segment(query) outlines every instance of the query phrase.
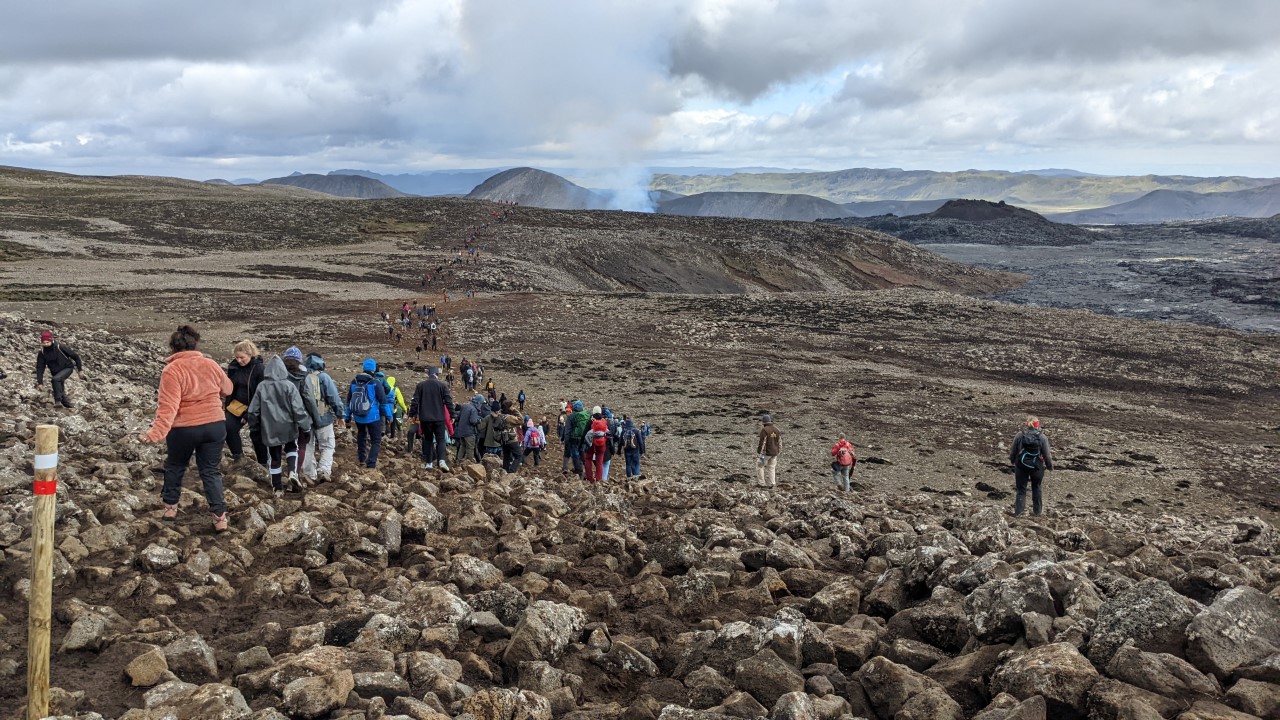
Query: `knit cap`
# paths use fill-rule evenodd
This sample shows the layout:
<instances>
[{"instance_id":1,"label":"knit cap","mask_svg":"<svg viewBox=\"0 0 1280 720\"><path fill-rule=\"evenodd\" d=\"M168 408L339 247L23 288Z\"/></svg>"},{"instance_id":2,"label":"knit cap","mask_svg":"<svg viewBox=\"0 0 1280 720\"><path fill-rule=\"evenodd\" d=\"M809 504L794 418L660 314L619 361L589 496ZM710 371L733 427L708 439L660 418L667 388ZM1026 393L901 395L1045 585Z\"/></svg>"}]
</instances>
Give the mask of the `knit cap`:
<instances>
[{"instance_id":1,"label":"knit cap","mask_svg":"<svg viewBox=\"0 0 1280 720\"><path fill-rule=\"evenodd\" d=\"M46 330L40 334L40 338L41 342L49 342L53 341L54 337L53 332Z\"/></svg>"},{"instance_id":2,"label":"knit cap","mask_svg":"<svg viewBox=\"0 0 1280 720\"><path fill-rule=\"evenodd\" d=\"M293 359L302 362L303 358L303 355L297 346L291 346L283 353L283 359Z\"/></svg>"}]
</instances>

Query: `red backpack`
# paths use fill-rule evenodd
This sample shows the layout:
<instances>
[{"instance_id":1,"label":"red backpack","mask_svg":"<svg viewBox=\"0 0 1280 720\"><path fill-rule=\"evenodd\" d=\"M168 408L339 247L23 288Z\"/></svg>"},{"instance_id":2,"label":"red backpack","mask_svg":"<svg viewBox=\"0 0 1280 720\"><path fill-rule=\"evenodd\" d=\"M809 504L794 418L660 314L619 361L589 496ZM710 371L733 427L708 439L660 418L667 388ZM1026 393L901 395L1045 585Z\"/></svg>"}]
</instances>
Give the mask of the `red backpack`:
<instances>
[{"instance_id":1,"label":"red backpack","mask_svg":"<svg viewBox=\"0 0 1280 720\"><path fill-rule=\"evenodd\" d=\"M591 426L591 430L593 434L593 445L596 447L603 447L607 444L608 428L608 424L605 419L601 418L592 421Z\"/></svg>"},{"instance_id":2,"label":"red backpack","mask_svg":"<svg viewBox=\"0 0 1280 720\"><path fill-rule=\"evenodd\" d=\"M853 447L847 444L839 447L836 453L836 460L838 464L843 467L850 467L854 465L856 458Z\"/></svg>"}]
</instances>

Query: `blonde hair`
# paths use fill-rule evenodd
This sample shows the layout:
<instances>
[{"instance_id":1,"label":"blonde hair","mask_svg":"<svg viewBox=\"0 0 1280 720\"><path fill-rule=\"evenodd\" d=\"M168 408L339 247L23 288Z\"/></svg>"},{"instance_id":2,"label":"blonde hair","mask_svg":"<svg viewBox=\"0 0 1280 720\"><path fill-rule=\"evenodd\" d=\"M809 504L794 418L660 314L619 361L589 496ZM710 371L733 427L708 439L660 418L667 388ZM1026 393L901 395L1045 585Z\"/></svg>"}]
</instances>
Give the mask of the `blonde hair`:
<instances>
[{"instance_id":1,"label":"blonde hair","mask_svg":"<svg viewBox=\"0 0 1280 720\"><path fill-rule=\"evenodd\" d=\"M1028 416L1026 420L1026 427L1039 427L1041 421L1035 416Z\"/></svg>"},{"instance_id":2,"label":"blonde hair","mask_svg":"<svg viewBox=\"0 0 1280 720\"><path fill-rule=\"evenodd\" d=\"M260 352L256 345L251 340L241 340L234 345L233 349L233 353L243 353L251 357L255 357L259 356Z\"/></svg>"}]
</instances>

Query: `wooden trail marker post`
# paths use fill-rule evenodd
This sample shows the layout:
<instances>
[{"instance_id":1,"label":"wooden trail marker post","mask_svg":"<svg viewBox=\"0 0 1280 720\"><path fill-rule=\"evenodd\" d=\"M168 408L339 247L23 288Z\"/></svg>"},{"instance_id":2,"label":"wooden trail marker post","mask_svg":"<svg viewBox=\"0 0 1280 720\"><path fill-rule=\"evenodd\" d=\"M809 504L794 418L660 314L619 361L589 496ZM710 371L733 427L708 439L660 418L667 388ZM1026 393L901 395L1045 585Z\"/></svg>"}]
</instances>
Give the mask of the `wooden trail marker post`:
<instances>
[{"instance_id":1,"label":"wooden trail marker post","mask_svg":"<svg viewBox=\"0 0 1280 720\"><path fill-rule=\"evenodd\" d=\"M28 636L28 693L27 720L38 720L48 715L50 680L50 644L52 593L52 556L54 545L54 524L56 500L59 428L55 425L38 425L36 431L33 490L35 497L32 518L31 586L30 592Z\"/></svg>"}]
</instances>

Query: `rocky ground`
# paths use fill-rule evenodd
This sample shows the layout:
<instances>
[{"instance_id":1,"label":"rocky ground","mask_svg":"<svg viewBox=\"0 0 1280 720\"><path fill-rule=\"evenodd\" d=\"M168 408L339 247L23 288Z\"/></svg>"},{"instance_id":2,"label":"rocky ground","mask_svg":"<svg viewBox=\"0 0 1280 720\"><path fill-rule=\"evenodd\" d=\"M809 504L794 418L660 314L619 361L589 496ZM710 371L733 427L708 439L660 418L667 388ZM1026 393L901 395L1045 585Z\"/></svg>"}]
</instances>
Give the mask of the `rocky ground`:
<instances>
[{"instance_id":1,"label":"rocky ground","mask_svg":"<svg viewBox=\"0 0 1280 720\"><path fill-rule=\"evenodd\" d=\"M410 292L382 260L390 251L409 255L423 237L388 220L362 242L231 254L22 229L19 245L62 254L11 261L0 274L8 314L0 315L0 529L0 717L22 717L32 434L38 422L62 427L52 672L58 713L79 718L687 718L1240 718L1280 716L1280 544L1276 522L1280 340L1272 336L1030 308L918 289L860 292L688 295L588 291L488 293L443 307L449 352L479 358L507 394L526 388L537 415L565 396L605 403L656 425L642 481L591 488L559 473L559 457L509 476L490 466L425 473L416 460L393 450L373 473L354 466L350 438L340 438L334 481L275 501L254 467L225 467L233 531L215 537L191 477L176 525L158 520L161 451L129 440L152 416L163 338L178 321L197 320L219 360L233 339L249 335L275 353L294 343L324 352L341 384L364 355L379 357L407 388L424 373L408 342L392 347L373 318ZM1011 519L1006 444L1027 412L1041 415L1056 449L1057 467L1046 482L1048 516ZM39 329L52 326L88 360L86 377L69 383L75 411L57 410L27 376ZM751 480L754 434L760 412L772 411L785 435L779 488L757 489ZM854 493L836 492L823 454L841 431L860 449ZM490 261L522 278L531 266L497 246Z\"/></svg>"}]
</instances>

